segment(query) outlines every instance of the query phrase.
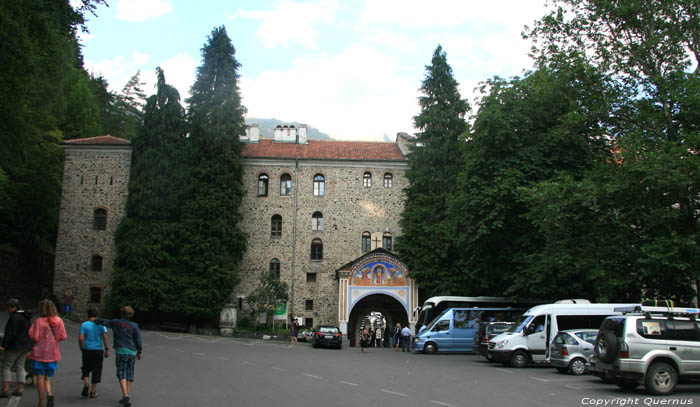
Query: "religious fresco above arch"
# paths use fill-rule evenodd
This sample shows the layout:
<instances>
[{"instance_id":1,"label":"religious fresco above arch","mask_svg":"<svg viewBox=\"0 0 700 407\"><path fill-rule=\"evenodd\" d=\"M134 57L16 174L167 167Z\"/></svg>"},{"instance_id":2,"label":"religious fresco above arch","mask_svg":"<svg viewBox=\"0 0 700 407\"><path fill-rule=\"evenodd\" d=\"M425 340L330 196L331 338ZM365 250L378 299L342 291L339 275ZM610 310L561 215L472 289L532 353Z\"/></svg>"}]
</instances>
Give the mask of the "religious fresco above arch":
<instances>
[{"instance_id":1,"label":"religious fresco above arch","mask_svg":"<svg viewBox=\"0 0 700 407\"><path fill-rule=\"evenodd\" d=\"M351 286L376 286L391 287L408 286L405 273L400 268L395 265L385 261L373 261L362 265L353 270L350 283Z\"/></svg>"}]
</instances>

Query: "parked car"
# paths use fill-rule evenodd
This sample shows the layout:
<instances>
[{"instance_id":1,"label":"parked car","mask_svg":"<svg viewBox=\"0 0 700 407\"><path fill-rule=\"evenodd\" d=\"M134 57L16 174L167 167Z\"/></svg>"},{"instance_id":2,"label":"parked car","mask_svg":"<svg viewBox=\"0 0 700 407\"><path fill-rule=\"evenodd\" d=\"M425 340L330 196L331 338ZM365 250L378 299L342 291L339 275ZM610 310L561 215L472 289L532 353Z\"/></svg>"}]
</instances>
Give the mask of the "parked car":
<instances>
[{"instance_id":1,"label":"parked car","mask_svg":"<svg viewBox=\"0 0 700 407\"><path fill-rule=\"evenodd\" d=\"M315 328L313 337L312 342L312 346L315 348L321 346L327 346L334 347L338 349L342 349L342 333L338 327L332 326L322 325Z\"/></svg>"},{"instance_id":2,"label":"parked car","mask_svg":"<svg viewBox=\"0 0 700 407\"><path fill-rule=\"evenodd\" d=\"M632 390L642 384L649 393L657 395L668 395L673 393L679 380L688 379L700 379L700 328L697 321L700 310L695 308L675 308L636 306L621 310L626 314L605 318L597 335L591 369L594 375L613 382L625 390Z\"/></svg>"},{"instance_id":3,"label":"parked car","mask_svg":"<svg viewBox=\"0 0 700 407\"><path fill-rule=\"evenodd\" d=\"M478 348L478 353L490 361L491 359L488 355L488 344L492 338L508 330L515 322L494 321L492 322L480 322L477 332L474 338L474 348Z\"/></svg>"},{"instance_id":4,"label":"parked car","mask_svg":"<svg viewBox=\"0 0 700 407\"><path fill-rule=\"evenodd\" d=\"M561 373L569 373L577 375L584 374L587 370L594 352L594 347L598 329L575 329L573 330L560 331L555 337L552 343L550 358L551 365L555 367Z\"/></svg>"}]
</instances>

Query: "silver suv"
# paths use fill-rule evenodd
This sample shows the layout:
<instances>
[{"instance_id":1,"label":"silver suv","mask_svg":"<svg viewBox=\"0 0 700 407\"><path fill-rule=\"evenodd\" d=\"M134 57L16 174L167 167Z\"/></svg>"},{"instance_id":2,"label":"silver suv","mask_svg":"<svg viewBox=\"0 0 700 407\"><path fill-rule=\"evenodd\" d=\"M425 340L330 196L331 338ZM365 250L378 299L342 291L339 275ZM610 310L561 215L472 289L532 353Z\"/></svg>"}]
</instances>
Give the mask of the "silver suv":
<instances>
[{"instance_id":1,"label":"silver suv","mask_svg":"<svg viewBox=\"0 0 700 407\"><path fill-rule=\"evenodd\" d=\"M687 308L673 308L636 306L616 309L624 315L607 317L603 322L598 333L591 365L592 372L604 380L612 381L623 389L632 390L642 383L650 394L667 395L673 392L679 379L692 378L700 378L700 322L695 320L700 310Z\"/></svg>"}]
</instances>

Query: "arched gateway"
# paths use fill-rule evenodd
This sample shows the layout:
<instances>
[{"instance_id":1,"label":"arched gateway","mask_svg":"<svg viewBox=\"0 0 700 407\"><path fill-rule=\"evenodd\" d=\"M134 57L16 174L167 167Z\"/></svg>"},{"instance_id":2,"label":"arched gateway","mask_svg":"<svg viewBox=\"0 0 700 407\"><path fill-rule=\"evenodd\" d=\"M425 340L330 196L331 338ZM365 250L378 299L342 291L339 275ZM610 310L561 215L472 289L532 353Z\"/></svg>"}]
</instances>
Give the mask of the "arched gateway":
<instances>
[{"instance_id":1,"label":"arched gateway","mask_svg":"<svg viewBox=\"0 0 700 407\"><path fill-rule=\"evenodd\" d=\"M356 342L359 325L362 320L372 312L380 312L386 319L387 328L400 322L404 327L407 323L413 333L417 316L414 311L418 305L418 290L414 280L407 277L407 269L397 256L382 248L378 248L337 269L336 275L339 281L339 325L342 332L347 334L352 347Z\"/></svg>"}]
</instances>

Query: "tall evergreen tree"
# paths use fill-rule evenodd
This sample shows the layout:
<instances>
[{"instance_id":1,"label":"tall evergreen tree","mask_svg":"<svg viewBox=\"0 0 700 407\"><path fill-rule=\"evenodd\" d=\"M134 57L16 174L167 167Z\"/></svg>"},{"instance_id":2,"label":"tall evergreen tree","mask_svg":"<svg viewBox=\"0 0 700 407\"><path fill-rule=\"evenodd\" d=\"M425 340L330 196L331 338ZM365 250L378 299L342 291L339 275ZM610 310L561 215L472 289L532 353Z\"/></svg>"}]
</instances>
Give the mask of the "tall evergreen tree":
<instances>
[{"instance_id":1,"label":"tall evergreen tree","mask_svg":"<svg viewBox=\"0 0 700 407\"><path fill-rule=\"evenodd\" d=\"M145 109L145 117L143 129L132 141L133 150L126 215L120 224L115 237L117 253L115 261L112 288L108 302L113 306L128 303L143 311L160 312L177 312L181 280L176 272L180 242L180 211L181 193L186 177L186 168L183 164L186 128L185 112L180 103L180 96L176 89L166 83L163 71L158 68L157 94L149 97Z\"/></svg>"},{"instance_id":2,"label":"tall evergreen tree","mask_svg":"<svg viewBox=\"0 0 700 407\"><path fill-rule=\"evenodd\" d=\"M244 114L246 109L241 105L237 71L240 65L235 58L235 50L223 26L214 29L202 50L202 65L198 67L196 80L192 87L188 113L189 131L187 163L190 177L188 184L187 198L182 207L183 245L180 264L186 272L186 288L181 295L183 312L193 317L205 318L217 314L225 304L238 281L237 268L246 246L246 239L238 225L241 218L239 210L243 195L241 151L243 147L238 137L245 132Z\"/></svg>"},{"instance_id":3,"label":"tall evergreen tree","mask_svg":"<svg viewBox=\"0 0 700 407\"><path fill-rule=\"evenodd\" d=\"M408 156L409 168L406 174L411 184L406 190L406 200L400 223L403 232L397 239L396 249L411 271L411 277L430 293L450 293L460 289L450 285L448 276L453 269L455 256L458 249L449 233L449 221L447 217L448 202L460 164L460 142L468 128L465 117L469 109L468 102L462 99L444 51L439 45L433 54L431 65L426 67L426 76L421 87L422 95L419 99L421 113L413 118L418 131L415 146Z\"/></svg>"}]
</instances>

